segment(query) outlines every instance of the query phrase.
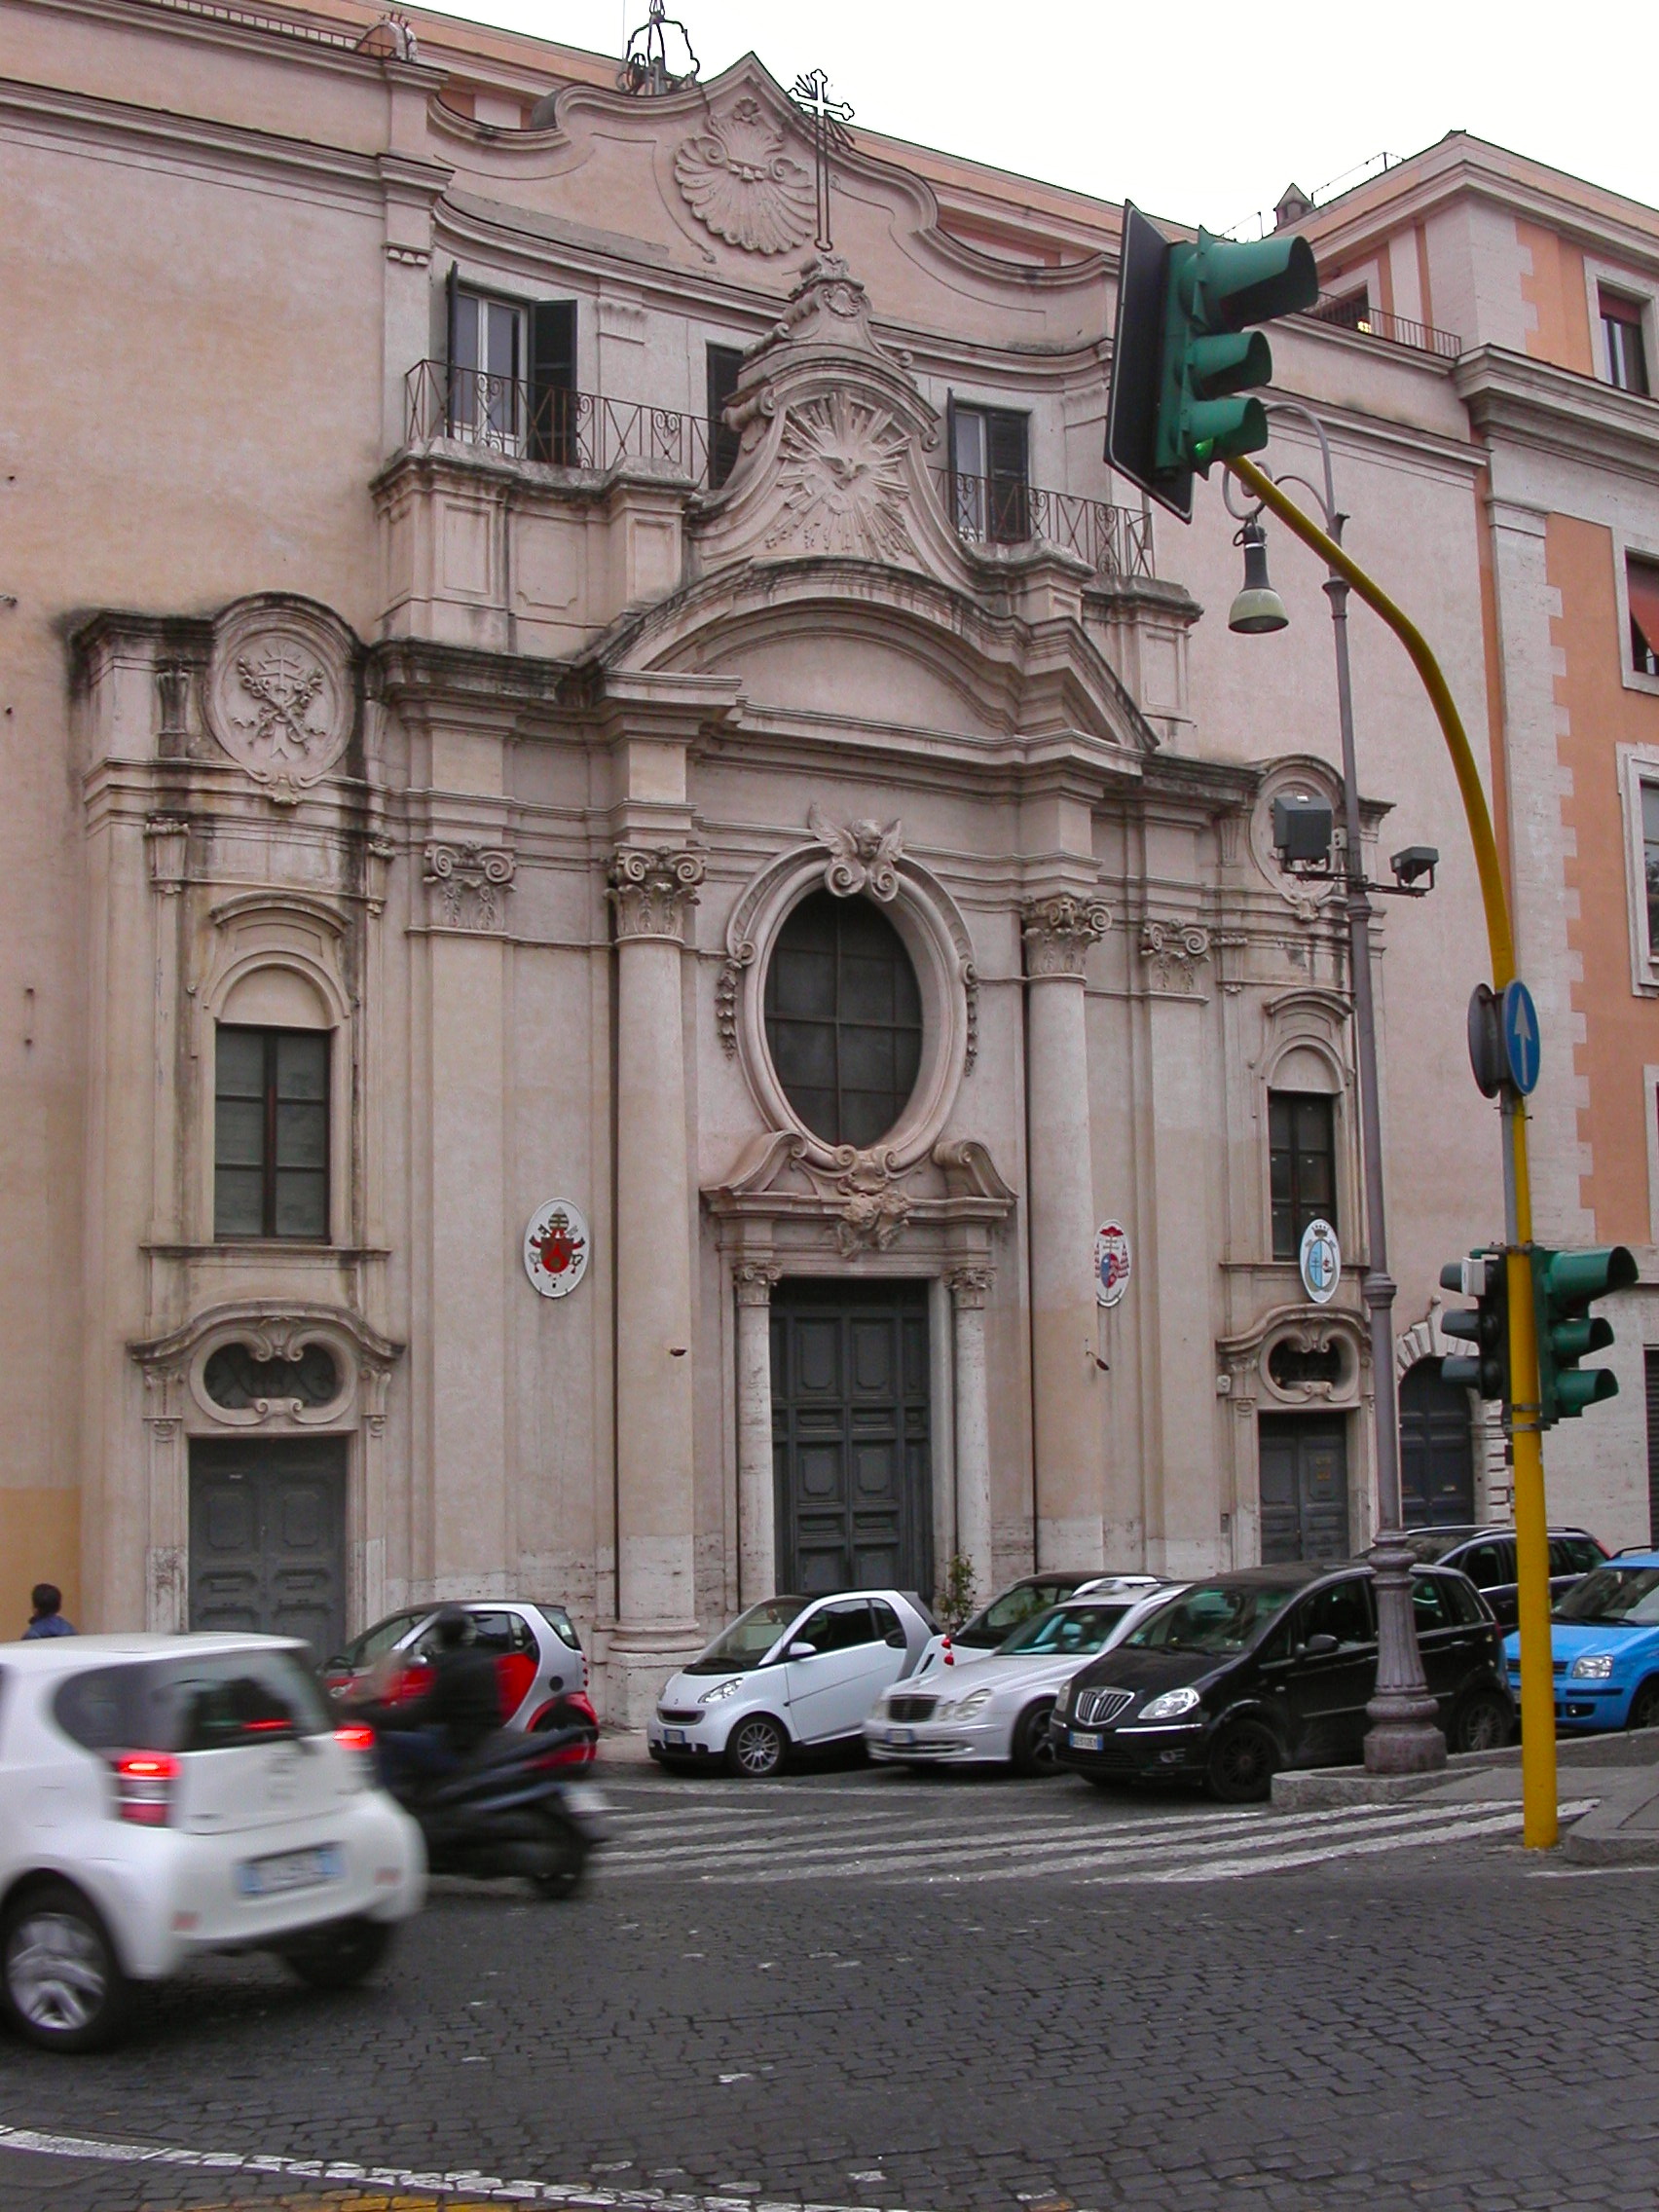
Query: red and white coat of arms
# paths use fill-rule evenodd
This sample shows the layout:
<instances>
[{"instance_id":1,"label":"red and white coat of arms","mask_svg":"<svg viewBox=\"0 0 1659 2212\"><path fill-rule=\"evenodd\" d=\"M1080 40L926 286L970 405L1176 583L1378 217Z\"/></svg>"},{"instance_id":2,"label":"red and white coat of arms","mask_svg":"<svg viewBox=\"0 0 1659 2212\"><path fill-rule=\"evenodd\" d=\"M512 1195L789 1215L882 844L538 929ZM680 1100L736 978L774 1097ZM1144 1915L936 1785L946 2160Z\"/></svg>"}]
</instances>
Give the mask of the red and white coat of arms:
<instances>
[{"instance_id":1,"label":"red and white coat of arms","mask_svg":"<svg viewBox=\"0 0 1659 2212\"><path fill-rule=\"evenodd\" d=\"M525 1234L524 1260L527 1275L536 1291L546 1298L562 1298L577 1287L586 1272L591 1246L586 1218L572 1202L561 1198L548 1201L533 1215Z\"/></svg>"}]
</instances>

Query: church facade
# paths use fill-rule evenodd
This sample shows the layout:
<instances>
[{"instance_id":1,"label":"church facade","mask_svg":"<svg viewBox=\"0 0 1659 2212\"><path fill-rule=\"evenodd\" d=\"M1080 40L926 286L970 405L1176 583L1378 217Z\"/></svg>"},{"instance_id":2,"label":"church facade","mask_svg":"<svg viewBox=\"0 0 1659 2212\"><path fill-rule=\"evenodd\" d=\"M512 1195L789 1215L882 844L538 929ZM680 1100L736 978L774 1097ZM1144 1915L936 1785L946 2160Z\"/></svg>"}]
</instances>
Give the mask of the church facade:
<instances>
[{"instance_id":1,"label":"church facade","mask_svg":"<svg viewBox=\"0 0 1659 2212\"><path fill-rule=\"evenodd\" d=\"M1226 633L1235 525L1211 486L1190 536L1149 515L1100 461L1116 232L1093 203L864 139L835 155L825 211L803 118L758 63L642 94L596 60L515 37L329 11L231 19L135 0L11 10L8 136L39 294L26 381L83 463L51 511L32 438L18 448L29 580L13 612L22 789L9 884L40 886L16 949L28 998L10 1321L23 1454L5 1493L12 1558L59 1572L91 1626L285 1625L322 1644L433 1595L557 1598L579 1619L608 1717L640 1723L665 1672L736 1608L782 1588L992 1586L1035 1565L1191 1571L1361 1547L1376 1514L1346 935L1332 883L1280 866L1274 799L1339 796L1328 627L1315 572L1282 578L1293 629L1261 646ZM1460 1063L1464 973L1435 948L1478 929L1476 893L1431 721L1384 641L1357 638L1367 842L1444 847L1434 901L1396 903L1380 934L1400 1374L1439 1357L1437 1267L1493 1228L1497 1152ZM1475 454L1446 360L1312 318L1274 338L1285 387L1321 406L1376 544L1433 584L1440 645L1474 727L1487 702ZM1502 1456L1474 1406L1455 1402L1448 1477L1418 1475L1418 1514L1502 1510ZM1310 1299L1297 1258L1312 1220L1334 1223L1346 1263L1334 1297ZM98 240L97 299L49 281L66 237ZM96 450L76 439L86 383L107 402Z\"/></svg>"}]
</instances>

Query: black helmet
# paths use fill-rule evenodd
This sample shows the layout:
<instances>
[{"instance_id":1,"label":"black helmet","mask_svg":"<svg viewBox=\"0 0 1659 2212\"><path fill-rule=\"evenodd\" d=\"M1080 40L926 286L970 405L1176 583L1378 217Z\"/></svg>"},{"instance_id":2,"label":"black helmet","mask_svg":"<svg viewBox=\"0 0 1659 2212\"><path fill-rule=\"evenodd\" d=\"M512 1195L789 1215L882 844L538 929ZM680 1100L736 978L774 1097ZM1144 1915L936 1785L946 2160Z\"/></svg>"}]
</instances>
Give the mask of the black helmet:
<instances>
[{"instance_id":1,"label":"black helmet","mask_svg":"<svg viewBox=\"0 0 1659 2212\"><path fill-rule=\"evenodd\" d=\"M451 1604L443 1607L436 1616L434 1626L437 1643L444 1649L456 1649L468 1640L471 1624L468 1616L461 1606Z\"/></svg>"}]
</instances>

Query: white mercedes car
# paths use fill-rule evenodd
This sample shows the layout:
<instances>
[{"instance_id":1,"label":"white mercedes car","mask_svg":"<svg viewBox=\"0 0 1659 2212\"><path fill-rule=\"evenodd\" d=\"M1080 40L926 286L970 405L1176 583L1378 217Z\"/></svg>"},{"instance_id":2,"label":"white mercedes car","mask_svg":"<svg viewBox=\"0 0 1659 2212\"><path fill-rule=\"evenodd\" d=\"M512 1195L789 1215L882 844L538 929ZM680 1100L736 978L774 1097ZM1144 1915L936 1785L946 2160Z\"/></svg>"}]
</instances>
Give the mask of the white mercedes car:
<instances>
[{"instance_id":1,"label":"white mercedes car","mask_svg":"<svg viewBox=\"0 0 1659 2212\"><path fill-rule=\"evenodd\" d=\"M739 1778L758 1779L776 1775L794 1747L817 1748L858 1739L866 1715L887 1685L912 1675L937 1627L917 1596L894 1590L870 1590L808 1598L785 1595L762 1602L742 1614L694 1660L666 1683L647 1726L648 1755L667 1767L719 1769Z\"/></svg>"},{"instance_id":2,"label":"white mercedes car","mask_svg":"<svg viewBox=\"0 0 1659 2212\"><path fill-rule=\"evenodd\" d=\"M1161 1577L1146 1573L1050 1573L1021 1577L955 1631L939 1633L930 1641L917 1673L926 1673L937 1665L955 1666L974 1664L1000 1650L1011 1634L1056 1604L1087 1595L1138 1596L1163 1587Z\"/></svg>"},{"instance_id":3,"label":"white mercedes car","mask_svg":"<svg viewBox=\"0 0 1659 2212\"><path fill-rule=\"evenodd\" d=\"M136 1985L166 1979L201 1951L260 1949L276 1953L312 1985L337 1989L358 1982L386 1956L396 1925L421 1907L426 1865L420 1829L376 1784L371 1731L335 1724L294 1641L247 1634L81 1636L0 1645L0 1998L13 2026L39 2046L76 2051L107 2045L128 2025Z\"/></svg>"},{"instance_id":4,"label":"white mercedes car","mask_svg":"<svg viewBox=\"0 0 1659 2212\"><path fill-rule=\"evenodd\" d=\"M866 1750L873 1761L913 1765L1007 1764L1025 1776L1051 1769L1049 1720L1057 1691L1074 1673L1119 1641L1184 1586L1160 1582L1153 1588L1075 1597L1023 1623L992 1654L956 1673L939 1666L920 1678L899 1682L879 1699L863 1724Z\"/></svg>"}]
</instances>

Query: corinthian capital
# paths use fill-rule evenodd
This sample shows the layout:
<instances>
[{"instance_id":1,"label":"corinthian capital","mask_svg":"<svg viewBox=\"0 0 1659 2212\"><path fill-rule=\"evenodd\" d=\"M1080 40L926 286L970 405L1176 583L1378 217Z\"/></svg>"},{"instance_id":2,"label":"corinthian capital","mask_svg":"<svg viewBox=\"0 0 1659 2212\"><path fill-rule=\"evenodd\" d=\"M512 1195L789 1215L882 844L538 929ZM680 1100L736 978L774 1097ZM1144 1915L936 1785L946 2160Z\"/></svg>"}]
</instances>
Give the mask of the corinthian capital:
<instances>
[{"instance_id":1,"label":"corinthian capital","mask_svg":"<svg viewBox=\"0 0 1659 2212\"><path fill-rule=\"evenodd\" d=\"M609 867L609 897L615 911L615 930L618 940L640 938L681 939L687 910L698 902L696 889L705 873L702 857L686 849L623 847L616 850Z\"/></svg>"},{"instance_id":2,"label":"corinthian capital","mask_svg":"<svg viewBox=\"0 0 1659 2212\"><path fill-rule=\"evenodd\" d=\"M1111 913L1104 900L1097 897L1063 893L1025 902L1020 912L1028 977L1084 976L1087 953L1110 927Z\"/></svg>"}]
</instances>

